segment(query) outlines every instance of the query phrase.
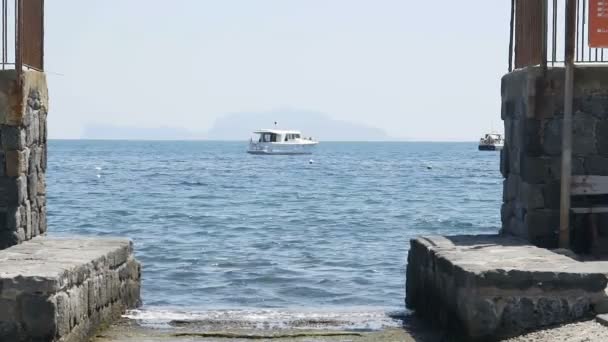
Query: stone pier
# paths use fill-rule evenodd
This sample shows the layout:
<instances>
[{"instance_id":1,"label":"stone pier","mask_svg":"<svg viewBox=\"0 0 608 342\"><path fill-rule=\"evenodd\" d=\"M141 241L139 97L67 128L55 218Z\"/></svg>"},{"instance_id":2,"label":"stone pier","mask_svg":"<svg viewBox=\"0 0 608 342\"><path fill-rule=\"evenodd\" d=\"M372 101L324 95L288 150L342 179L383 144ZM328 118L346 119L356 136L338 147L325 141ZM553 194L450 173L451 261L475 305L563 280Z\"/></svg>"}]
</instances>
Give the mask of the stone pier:
<instances>
[{"instance_id":1,"label":"stone pier","mask_svg":"<svg viewBox=\"0 0 608 342\"><path fill-rule=\"evenodd\" d=\"M418 314L462 333L469 340L496 340L544 327L593 317L608 312L608 298L606 294L608 261L584 261L571 251L554 251L558 246L562 126L564 106L564 68L530 66L513 71L503 77L501 85L502 104L501 113L505 129L505 148L501 151L500 168L504 181L501 212L502 228L498 235L476 236L423 236L412 240L408 258L406 288L406 304ZM608 176L608 67L595 65L587 66L577 65L574 75L572 175ZM590 219L586 214L572 214L570 228L570 238L574 252L599 254L608 253L608 214L598 214L597 234L589 229Z\"/></svg>"},{"instance_id":2,"label":"stone pier","mask_svg":"<svg viewBox=\"0 0 608 342\"><path fill-rule=\"evenodd\" d=\"M45 74L37 71L24 71L18 83L16 70L1 70L0 75L0 341L20 342L31 341L54 341L69 342L86 341L101 327L108 325L121 316L127 309L136 307L140 302L141 266L134 258L132 243L125 239L51 238L44 236L47 229L46 205L47 128L48 95Z\"/></svg>"},{"instance_id":3,"label":"stone pier","mask_svg":"<svg viewBox=\"0 0 608 342\"><path fill-rule=\"evenodd\" d=\"M47 136L46 121L48 106L48 95L45 74L37 71L24 72L22 86L17 86L15 70L0 71L0 249L12 246L44 233L47 229L46 210L46 185L45 178L47 151Z\"/></svg>"},{"instance_id":4,"label":"stone pier","mask_svg":"<svg viewBox=\"0 0 608 342\"><path fill-rule=\"evenodd\" d=\"M567 256L531 245L521 238L496 235L475 236L423 236L412 240L408 257L406 292L406 305L419 315L472 341L492 341L517 335L533 329L594 317L596 313L604 313L608 302L605 290L607 284L608 262L580 262Z\"/></svg>"},{"instance_id":5,"label":"stone pier","mask_svg":"<svg viewBox=\"0 0 608 342\"><path fill-rule=\"evenodd\" d=\"M66 239L38 237L28 242L0 251L0 341L55 341L70 342L87 341L98 328L120 318L127 308L133 308L139 304L140 292L140 264L133 258L131 242L123 239L86 239L72 238Z\"/></svg>"},{"instance_id":6,"label":"stone pier","mask_svg":"<svg viewBox=\"0 0 608 342\"><path fill-rule=\"evenodd\" d=\"M503 76L501 85L502 105L501 113L505 130L505 147L501 154L500 170L504 178L503 201L501 213L503 233L521 237L538 246L556 249L558 242L561 165L561 149L564 91L564 68L548 68L544 73L540 67L526 67ZM573 104L573 138L572 175L608 175L608 66L578 66L575 70L575 83ZM580 243L590 239L584 235L587 222L583 214L572 218L571 239L575 247L584 248ZM604 214L600 219L600 236L608 236L608 217Z\"/></svg>"}]
</instances>

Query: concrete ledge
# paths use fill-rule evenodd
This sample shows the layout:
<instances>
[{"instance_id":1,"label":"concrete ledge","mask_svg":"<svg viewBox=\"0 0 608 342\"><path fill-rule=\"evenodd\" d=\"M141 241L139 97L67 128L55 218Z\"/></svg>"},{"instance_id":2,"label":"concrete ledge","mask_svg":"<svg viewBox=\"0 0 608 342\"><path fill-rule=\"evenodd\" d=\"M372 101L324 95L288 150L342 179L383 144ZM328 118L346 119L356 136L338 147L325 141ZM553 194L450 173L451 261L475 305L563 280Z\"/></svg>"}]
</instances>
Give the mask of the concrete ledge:
<instances>
[{"instance_id":1,"label":"concrete ledge","mask_svg":"<svg viewBox=\"0 0 608 342\"><path fill-rule=\"evenodd\" d=\"M412 240L408 258L406 289L406 305L417 313L438 322L445 327L459 331L471 340L493 340L517 335L529 330L551 325L574 321L586 317L594 317L594 306L605 302L608 268L606 263L585 263L528 244L524 241L513 237L494 235L473 236L424 236Z\"/></svg>"},{"instance_id":2,"label":"concrete ledge","mask_svg":"<svg viewBox=\"0 0 608 342\"><path fill-rule=\"evenodd\" d=\"M49 238L38 237L19 245L14 246L0 252L0 341L86 341L102 325L110 323L121 316L127 308L131 308L139 305L140 279L140 265L132 255L132 244L129 240L121 239Z\"/></svg>"}]
</instances>

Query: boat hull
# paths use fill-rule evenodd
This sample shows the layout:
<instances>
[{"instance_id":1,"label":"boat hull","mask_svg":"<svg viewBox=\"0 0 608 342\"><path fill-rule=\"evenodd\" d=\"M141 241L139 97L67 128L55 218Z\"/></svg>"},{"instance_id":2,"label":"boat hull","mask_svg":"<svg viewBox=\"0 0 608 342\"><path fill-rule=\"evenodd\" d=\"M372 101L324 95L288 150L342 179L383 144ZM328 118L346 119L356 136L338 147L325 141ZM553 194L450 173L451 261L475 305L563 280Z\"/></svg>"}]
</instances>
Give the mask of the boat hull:
<instances>
[{"instance_id":1,"label":"boat hull","mask_svg":"<svg viewBox=\"0 0 608 342\"><path fill-rule=\"evenodd\" d=\"M481 151L496 151L501 150L503 149L503 145L478 145L478 150Z\"/></svg>"},{"instance_id":2,"label":"boat hull","mask_svg":"<svg viewBox=\"0 0 608 342\"><path fill-rule=\"evenodd\" d=\"M313 153L311 152L286 152L288 151L282 152L278 152L274 151L270 152L264 151L256 151L248 150L247 153L255 155L309 155Z\"/></svg>"},{"instance_id":3,"label":"boat hull","mask_svg":"<svg viewBox=\"0 0 608 342\"><path fill-rule=\"evenodd\" d=\"M249 145L247 153L257 155L303 155L312 154L316 146L316 143L298 144L267 143L253 143Z\"/></svg>"}]
</instances>

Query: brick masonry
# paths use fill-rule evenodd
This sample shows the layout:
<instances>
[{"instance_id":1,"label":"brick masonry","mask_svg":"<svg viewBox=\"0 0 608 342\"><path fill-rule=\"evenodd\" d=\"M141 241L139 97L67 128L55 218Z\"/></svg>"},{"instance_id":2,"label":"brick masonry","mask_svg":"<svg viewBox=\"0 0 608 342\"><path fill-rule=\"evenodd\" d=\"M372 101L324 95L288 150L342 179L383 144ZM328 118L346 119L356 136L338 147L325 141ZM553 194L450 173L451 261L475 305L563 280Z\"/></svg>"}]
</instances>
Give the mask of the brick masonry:
<instances>
[{"instance_id":1,"label":"brick masonry","mask_svg":"<svg viewBox=\"0 0 608 342\"><path fill-rule=\"evenodd\" d=\"M48 95L45 74L37 71L24 71L22 84L17 86L15 70L0 71L0 249L6 248L45 233L47 229L46 206L46 183L45 178L47 151L47 127Z\"/></svg>"},{"instance_id":2,"label":"brick masonry","mask_svg":"<svg viewBox=\"0 0 608 342\"><path fill-rule=\"evenodd\" d=\"M502 101L501 116L504 121L505 137L505 147L501 154L500 170L504 178L503 203L501 210L502 232L522 237L538 246L553 248L558 244L561 163L561 148L564 92L564 68L548 68L544 74L539 67L530 67L507 74L502 78L501 91ZM608 175L608 68L595 66L585 67L576 68L575 79L573 117L573 142L572 175ZM583 232L577 227L586 225L585 219L573 217L572 232Z\"/></svg>"}]
</instances>

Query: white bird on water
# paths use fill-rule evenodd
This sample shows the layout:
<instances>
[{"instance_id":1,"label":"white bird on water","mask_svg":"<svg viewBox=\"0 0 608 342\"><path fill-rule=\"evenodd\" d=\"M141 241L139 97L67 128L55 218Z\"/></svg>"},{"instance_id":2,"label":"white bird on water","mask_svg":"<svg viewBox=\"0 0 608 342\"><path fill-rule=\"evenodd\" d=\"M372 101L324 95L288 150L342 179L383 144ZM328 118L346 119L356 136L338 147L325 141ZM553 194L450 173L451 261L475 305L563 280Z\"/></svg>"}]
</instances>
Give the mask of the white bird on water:
<instances>
[{"instance_id":1,"label":"white bird on water","mask_svg":"<svg viewBox=\"0 0 608 342\"><path fill-rule=\"evenodd\" d=\"M309 164L313 164L314 162L313 158L312 160L311 158L309 161Z\"/></svg>"}]
</instances>

